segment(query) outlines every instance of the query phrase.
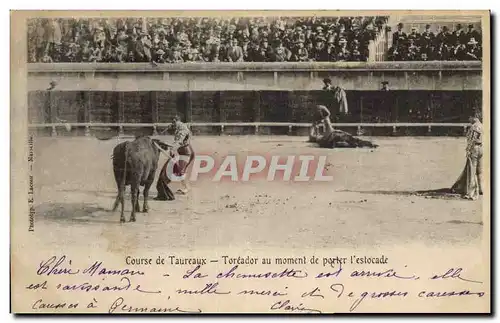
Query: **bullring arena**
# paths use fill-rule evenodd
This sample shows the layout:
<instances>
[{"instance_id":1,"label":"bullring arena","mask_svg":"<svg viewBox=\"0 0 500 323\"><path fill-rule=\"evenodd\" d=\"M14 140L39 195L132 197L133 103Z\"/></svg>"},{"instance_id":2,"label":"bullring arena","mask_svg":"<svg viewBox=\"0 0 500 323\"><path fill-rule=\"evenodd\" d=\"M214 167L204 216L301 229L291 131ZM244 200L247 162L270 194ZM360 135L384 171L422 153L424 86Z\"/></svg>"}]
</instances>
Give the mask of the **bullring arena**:
<instances>
[{"instance_id":1,"label":"bullring arena","mask_svg":"<svg viewBox=\"0 0 500 323\"><path fill-rule=\"evenodd\" d=\"M87 20L34 20L29 24L34 39L41 26L49 26L42 41L32 44L28 66L28 121L33 138L34 160L33 166L35 223L39 245L55 251L60 244L112 249L119 247L193 249L204 247L232 246L238 248L293 248L360 247L415 242L433 245L443 243L470 245L480 240L483 228L482 197L474 201L436 194L435 190L451 187L464 168L466 140L464 136L469 116L483 106L483 79L481 17L465 16L382 17L278 18L277 27L260 25L266 19L197 21L188 19L176 23L152 19L96 20L90 25ZM191 191L187 196L177 195L176 201L155 201L157 174L150 192L149 213L138 213L137 223L119 224L119 212L110 212L118 190L112 172L111 153L123 136L151 135L170 143L173 137L160 135L163 126L171 122L175 114L188 124L196 124L192 144L197 153L212 156L217 162L232 154L242 161L248 155L271 156L327 156L325 174L333 176L331 181L285 182L255 178L247 182L213 181L207 176L190 183ZM311 124L314 107L321 102L331 110L333 126L376 143L379 148L323 149L307 141L307 125ZM252 32L250 39L266 44L278 39L275 56L269 57L254 53L236 61L231 57L217 57L231 46L249 46L245 32ZM148 41L154 40L153 53L138 47L125 58L115 47L131 48L129 41ZM463 35L456 39L455 57L442 58L436 49L455 42L445 28ZM224 40L228 32L241 37L241 43L227 44L202 52L214 38ZM333 104L322 89L324 78L330 78L342 100ZM170 50L178 54L166 58L164 33L179 43ZM98 127L112 130L114 139L98 140ZM301 40L317 48L302 58ZM130 191L128 187L125 202L126 218L131 214ZM348 114L338 113L343 99L348 102ZM346 49L346 38L335 38L337 34L357 39ZM112 24L116 25L120 37L109 39L113 34ZM63 37L55 42L55 30L60 27ZM230 29L233 23L244 29L240 32ZM85 39L87 32L94 36L92 43ZM333 44L328 53L321 43ZM166 158L162 154L159 163L161 168Z\"/></svg>"},{"instance_id":2,"label":"bullring arena","mask_svg":"<svg viewBox=\"0 0 500 323\"><path fill-rule=\"evenodd\" d=\"M431 195L415 196L414 191L438 189L451 186L463 168L463 153L465 145L463 138L389 137L370 138L381 146L377 149L341 149L327 150L314 147L302 137L268 136L201 136L193 138L193 146L200 151L202 147L217 147L217 151L212 153L215 159L235 153L239 159L253 152L266 152L283 156L298 154L326 155L328 161L325 174L333 176L332 182L316 182L286 183L281 181L269 182L263 179L234 183L227 182L215 183L208 176L191 183L191 194L179 197L174 201L151 201L149 214L139 213L137 223L119 224L119 212L110 212L116 193L116 185L113 177L110 154L117 140L101 141L94 138L35 138L35 161L36 231L47 233L40 237L40 243L56 249L62 240L67 245L84 245L90 242L104 248L113 248L113 243L138 244L137 247L156 248L195 249L199 246L283 247L320 248L330 246L360 247L408 242L468 244L480 237L482 226L481 200L467 201L456 198L438 198ZM131 208L128 188L125 207L127 219ZM153 185L150 196L157 196ZM168 142L170 137L158 137ZM113 239L100 239L112 235ZM166 160L162 155L160 165Z\"/></svg>"}]
</instances>

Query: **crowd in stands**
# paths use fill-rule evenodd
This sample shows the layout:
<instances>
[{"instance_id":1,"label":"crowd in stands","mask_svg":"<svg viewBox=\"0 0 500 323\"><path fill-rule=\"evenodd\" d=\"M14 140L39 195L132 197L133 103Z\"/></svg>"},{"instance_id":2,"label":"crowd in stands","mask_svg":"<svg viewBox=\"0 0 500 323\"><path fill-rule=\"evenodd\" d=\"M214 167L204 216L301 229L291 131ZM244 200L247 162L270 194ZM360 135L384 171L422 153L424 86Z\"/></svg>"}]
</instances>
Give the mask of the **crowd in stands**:
<instances>
[{"instance_id":1,"label":"crowd in stands","mask_svg":"<svg viewBox=\"0 0 500 323\"><path fill-rule=\"evenodd\" d=\"M414 26L408 35L402 30L404 26L401 22L397 27L399 29L392 34L392 46L389 50L388 59L394 61L470 61L482 59L482 43L481 34L476 30L472 24L468 25L465 31L461 24L457 24L455 30L450 31L448 27L444 26L435 34L431 29L431 25L426 25L425 30L421 32Z\"/></svg>"},{"instance_id":2,"label":"crowd in stands","mask_svg":"<svg viewBox=\"0 0 500 323\"><path fill-rule=\"evenodd\" d=\"M387 21L387 17L281 17L277 18L157 18L91 19L32 19L28 25L28 52L29 62L150 62L154 64L188 62L249 62L366 61L368 57L368 46Z\"/></svg>"}]
</instances>

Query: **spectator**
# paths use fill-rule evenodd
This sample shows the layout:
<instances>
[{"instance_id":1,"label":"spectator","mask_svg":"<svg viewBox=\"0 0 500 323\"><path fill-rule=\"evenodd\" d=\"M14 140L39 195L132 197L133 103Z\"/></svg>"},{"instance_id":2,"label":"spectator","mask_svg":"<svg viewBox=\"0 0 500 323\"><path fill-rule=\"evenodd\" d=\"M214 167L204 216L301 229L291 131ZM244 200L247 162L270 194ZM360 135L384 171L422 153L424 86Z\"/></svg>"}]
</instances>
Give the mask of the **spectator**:
<instances>
[{"instance_id":1,"label":"spectator","mask_svg":"<svg viewBox=\"0 0 500 323\"><path fill-rule=\"evenodd\" d=\"M273 51L274 55L273 56L273 61L278 62L282 62L289 61L292 54L290 50L289 49L284 47L282 41L278 39L276 42L276 46Z\"/></svg>"},{"instance_id":2,"label":"spectator","mask_svg":"<svg viewBox=\"0 0 500 323\"><path fill-rule=\"evenodd\" d=\"M398 29L397 31L393 33L392 44L397 47L405 42L407 38L407 36L402 29L403 29L403 25L402 23L398 23L397 28Z\"/></svg>"},{"instance_id":3,"label":"spectator","mask_svg":"<svg viewBox=\"0 0 500 323\"><path fill-rule=\"evenodd\" d=\"M439 47L441 44L445 45L449 45L451 42L451 34L449 31L447 26L443 26L440 32L439 31L436 37L437 46Z\"/></svg>"},{"instance_id":4,"label":"spectator","mask_svg":"<svg viewBox=\"0 0 500 323\"><path fill-rule=\"evenodd\" d=\"M411 30L411 32L408 36L407 34L407 39L409 40L413 40L413 42L420 40L421 36L418 32L416 27L412 27Z\"/></svg>"},{"instance_id":5,"label":"spectator","mask_svg":"<svg viewBox=\"0 0 500 323\"><path fill-rule=\"evenodd\" d=\"M471 24L468 25L468 30L466 33L466 38L464 38L468 41L473 38L473 39L477 41L480 46L481 42L481 36L475 29L474 31L474 26Z\"/></svg>"},{"instance_id":6,"label":"spectator","mask_svg":"<svg viewBox=\"0 0 500 323\"><path fill-rule=\"evenodd\" d=\"M466 44L469 40L471 38L467 39L467 35L465 31L462 28L461 24L457 24L456 29L453 35L452 41L456 44Z\"/></svg>"},{"instance_id":7,"label":"spectator","mask_svg":"<svg viewBox=\"0 0 500 323\"><path fill-rule=\"evenodd\" d=\"M350 61L361 61L362 57L362 54L359 49L359 41L356 39L355 39L351 50L351 54Z\"/></svg>"},{"instance_id":8,"label":"spectator","mask_svg":"<svg viewBox=\"0 0 500 323\"><path fill-rule=\"evenodd\" d=\"M350 56L350 53L348 49L347 48L347 40L343 38L339 41L339 43L341 47L338 53L337 54L337 61L345 61L349 60Z\"/></svg>"},{"instance_id":9,"label":"spectator","mask_svg":"<svg viewBox=\"0 0 500 323\"><path fill-rule=\"evenodd\" d=\"M430 30L431 26L432 25L428 24L425 27L425 31L421 34L419 46L426 48L434 44L435 40L435 36L433 32Z\"/></svg>"},{"instance_id":10,"label":"spectator","mask_svg":"<svg viewBox=\"0 0 500 323\"><path fill-rule=\"evenodd\" d=\"M304 40L299 38L296 42L296 48L295 46L294 51L292 54L292 61L300 62L304 62L309 60L309 54L307 50L304 46Z\"/></svg>"},{"instance_id":11,"label":"spectator","mask_svg":"<svg viewBox=\"0 0 500 323\"><path fill-rule=\"evenodd\" d=\"M267 39L263 39L260 47L260 51L258 56L256 62L268 62L272 61L272 57L274 54L272 48L270 47Z\"/></svg>"},{"instance_id":12,"label":"spectator","mask_svg":"<svg viewBox=\"0 0 500 323\"><path fill-rule=\"evenodd\" d=\"M247 36L245 35L244 34L243 39L241 42L241 46L243 53L243 61L250 61L249 52L249 46L250 42Z\"/></svg>"},{"instance_id":13,"label":"spectator","mask_svg":"<svg viewBox=\"0 0 500 323\"><path fill-rule=\"evenodd\" d=\"M178 45L180 44L175 44L172 50L172 57L170 58L170 62L173 63L183 63L184 61L183 56L182 58L181 47Z\"/></svg>"},{"instance_id":14,"label":"spectator","mask_svg":"<svg viewBox=\"0 0 500 323\"><path fill-rule=\"evenodd\" d=\"M325 46L325 41L324 37L320 36L316 38L316 46L313 50L312 55L312 59L319 62L322 61L328 61L329 59L327 49Z\"/></svg>"},{"instance_id":15,"label":"spectator","mask_svg":"<svg viewBox=\"0 0 500 323\"><path fill-rule=\"evenodd\" d=\"M474 39L476 38L471 38L467 45L469 46L467 49L466 53L466 57L470 60L481 60L482 56L482 54L481 50L478 45L478 42Z\"/></svg>"},{"instance_id":16,"label":"spectator","mask_svg":"<svg viewBox=\"0 0 500 323\"><path fill-rule=\"evenodd\" d=\"M156 51L155 56L155 61L159 63L166 63L167 61L166 57L165 56L166 54L164 50L160 48Z\"/></svg>"},{"instance_id":17,"label":"spectator","mask_svg":"<svg viewBox=\"0 0 500 323\"><path fill-rule=\"evenodd\" d=\"M150 37L147 33L143 32L141 32L139 36L140 36L140 40L136 42L136 61L139 62L148 62L152 61L152 57L151 52L152 44L150 38Z\"/></svg>"},{"instance_id":18,"label":"spectator","mask_svg":"<svg viewBox=\"0 0 500 323\"><path fill-rule=\"evenodd\" d=\"M238 43L237 39L232 39L228 48L227 53L227 61L230 62L242 62L244 54L243 55L243 50L239 45L238 47Z\"/></svg>"}]
</instances>

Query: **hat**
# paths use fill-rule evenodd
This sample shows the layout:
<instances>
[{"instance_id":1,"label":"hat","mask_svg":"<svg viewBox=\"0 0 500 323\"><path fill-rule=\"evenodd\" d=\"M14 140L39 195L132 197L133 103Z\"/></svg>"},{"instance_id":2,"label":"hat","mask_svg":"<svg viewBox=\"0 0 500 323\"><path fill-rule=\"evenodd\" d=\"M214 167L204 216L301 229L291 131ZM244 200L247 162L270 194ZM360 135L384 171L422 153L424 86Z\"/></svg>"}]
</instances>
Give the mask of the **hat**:
<instances>
[{"instance_id":1,"label":"hat","mask_svg":"<svg viewBox=\"0 0 500 323\"><path fill-rule=\"evenodd\" d=\"M339 41L339 43L347 43L347 40L345 38L341 38Z\"/></svg>"},{"instance_id":2,"label":"hat","mask_svg":"<svg viewBox=\"0 0 500 323\"><path fill-rule=\"evenodd\" d=\"M46 91L49 91L55 88L57 84L57 82L53 81L52 81L49 83L50 87L46 89L48 90Z\"/></svg>"},{"instance_id":3,"label":"hat","mask_svg":"<svg viewBox=\"0 0 500 323\"><path fill-rule=\"evenodd\" d=\"M397 27L398 26L399 27L403 27L403 23L398 23Z\"/></svg>"},{"instance_id":4,"label":"hat","mask_svg":"<svg viewBox=\"0 0 500 323\"><path fill-rule=\"evenodd\" d=\"M462 25L460 24L461 23L457 24L456 28L459 29L461 29Z\"/></svg>"},{"instance_id":5,"label":"hat","mask_svg":"<svg viewBox=\"0 0 500 323\"><path fill-rule=\"evenodd\" d=\"M322 26L318 26L317 25L316 30L323 30L323 27Z\"/></svg>"},{"instance_id":6,"label":"hat","mask_svg":"<svg viewBox=\"0 0 500 323\"><path fill-rule=\"evenodd\" d=\"M481 109L475 108L473 108L474 112L473 117L478 118L476 119L481 119L482 117L482 113Z\"/></svg>"},{"instance_id":7,"label":"hat","mask_svg":"<svg viewBox=\"0 0 500 323\"><path fill-rule=\"evenodd\" d=\"M471 37L468 43L468 45L478 44L478 43L473 36L472 39Z\"/></svg>"},{"instance_id":8,"label":"hat","mask_svg":"<svg viewBox=\"0 0 500 323\"><path fill-rule=\"evenodd\" d=\"M332 82L333 81L329 78L324 78L323 81L323 83L327 83L331 84Z\"/></svg>"},{"instance_id":9,"label":"hat","mask_svg":"<svg viewBox=\"0 0 500 323\"><path fill-rule=\"evenodd\" d=\"M410 29L413 31L415 30L416 32L417 28L417 26L416 28L415 26Z\"/></svg>"},{"instance_id":10,"label":"hat","mask_svg":"<svg viewBox=\"0 0 500 323\"><path fill-rule=\"evenodd\" d=\"M296 29L296 30L301 31L302 31L302 27L301 26L297 26Z\"/></svg>"},{"instance_id":11,"label":"hat","mask_svg":"<svg viewBox=\"0 0 500 323\"><path fill-rule=\"evenodd\" d=\"M382 81L381 84L386 85L390 84L389 83L388 81Z\"/></svg>"},{"instance_id":12,"label":"hat","mask_svg":"<svg viewBox=\"0 0 500 323\"><path fill-rule=\"evenodd\" d=\"M430 24L426 24L425 28L428 29L432 26Z\"/></svg>"},{"instance_id":13,"label":"hat","mask_svg":"<svg viewBox=\"0 0 500 323\"><path fill-rule=\"evenodd\" d=\"M159 49L155 52L160 55L162 55L166 53L161 49Z\"/></svg>"},{"instance_id":14,"label":"hat","mask_svg":"<svg viewBox=\"0 0 500 323\"><path fill-rule=\"evenodd\" d=\"M468 27L469 28L474 28L474 25L473 24L469 24Z\"/></svg>"}]
</instances>

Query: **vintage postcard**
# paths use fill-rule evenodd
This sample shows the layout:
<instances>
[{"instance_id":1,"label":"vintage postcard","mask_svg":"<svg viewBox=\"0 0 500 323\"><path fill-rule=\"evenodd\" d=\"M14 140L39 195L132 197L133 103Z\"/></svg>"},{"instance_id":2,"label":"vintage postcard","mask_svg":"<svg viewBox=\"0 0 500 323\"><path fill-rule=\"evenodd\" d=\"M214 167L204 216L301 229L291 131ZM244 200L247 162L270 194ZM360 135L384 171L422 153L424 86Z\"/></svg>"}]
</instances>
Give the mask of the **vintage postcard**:
<instances>
[{"instance_id":1,"label":"vintage postcard","mask_svg":"<svg viewBox=\"0 0 500 323\"><path fill-rule=\"evenodd\" d=\"M11 297L13 313L53 313L170 314L193 313L340 314L387 313L491 313L490 230L491 175L490 66L490 12L483 11L11 11L11 50Z\"/></svg>"}]
</instances>

